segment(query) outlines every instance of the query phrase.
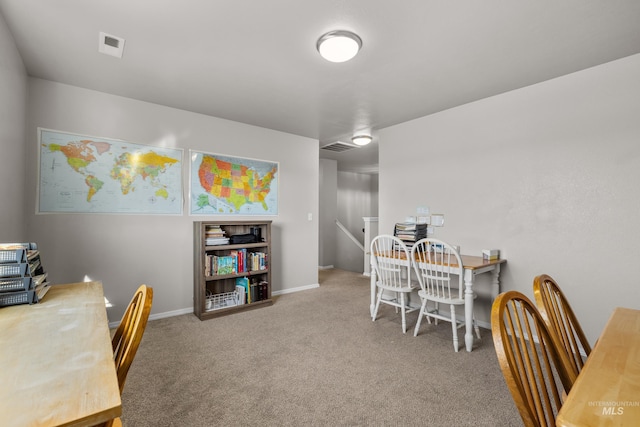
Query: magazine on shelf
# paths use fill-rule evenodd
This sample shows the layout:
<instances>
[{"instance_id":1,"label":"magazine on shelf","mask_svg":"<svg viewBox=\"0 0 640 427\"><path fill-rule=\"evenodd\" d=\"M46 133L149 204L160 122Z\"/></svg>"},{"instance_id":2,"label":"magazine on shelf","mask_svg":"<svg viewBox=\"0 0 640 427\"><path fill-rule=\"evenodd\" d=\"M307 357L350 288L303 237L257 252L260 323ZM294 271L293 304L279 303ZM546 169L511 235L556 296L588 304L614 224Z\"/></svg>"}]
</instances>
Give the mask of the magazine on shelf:
<instances>
[{"instance_id":1,"label":"magazine on shelf","mask_svg":"<svg viewBox=\"0 0 640 427\"><path fill-rule=\"evenodd\" d=\"M214 237L210 238L206 238L204 243L208 246L222 245L226 245L229 244L229 238L225 237Z\"/></svg>"}]
</instances>

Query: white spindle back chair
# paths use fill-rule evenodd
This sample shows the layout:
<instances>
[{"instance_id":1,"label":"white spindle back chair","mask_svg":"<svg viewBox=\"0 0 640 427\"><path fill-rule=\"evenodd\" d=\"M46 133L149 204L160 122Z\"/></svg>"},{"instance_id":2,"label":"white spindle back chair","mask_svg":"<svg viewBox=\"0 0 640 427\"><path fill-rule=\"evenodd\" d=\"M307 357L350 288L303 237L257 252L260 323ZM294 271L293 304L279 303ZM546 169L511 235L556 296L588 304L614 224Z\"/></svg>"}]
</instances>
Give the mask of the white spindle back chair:
<instances>
[{"instance_id":1,"label":"white spindle back chair","mask_svg":"<svg viewBox=\"0 0 640 427\"><path fill-rule=\"evenodd\" d=\"M393 306L401 311L403 333L406 333L406 314L415 311L417 307L410 307L410 293L417 288L411 283L411 264L409 256L409 251L403 241L392 235L378 235L372 241L370 247L372 263L372 274L375 274L377 293L375 308L371 320L376 320L379 307L381 303ZM389 292L393 295L388 296Z\"/></svg>"},{"instance_id":2,"label":"white spindle back chair","mask_svg":"<svg viewBox=\"0 0 640 427\"><path fill-rule=\"evenodd\" d=\"M418 241L412 248L410 256L420 287L418 294L422 301L420 313L414 332L415 337L418 333L422 318L426 316L429 323L431 318L443 320L452 323L453 343L455 351L459 351L458 329L465 326L464 315L460 321L456 316L456 306L465 306L465 300L462 263L460 255L456 249L447 243L437 239L426 238ZM440 304L447 304L450 308L448 314L440 311ZM480 338L479 329L473 317L474 327L477 337ZM458 268L460 274L455 275L451 273L451 266ZM428 301L433 302L433 307L429 308Z\"/></svg>"}]
</instances>

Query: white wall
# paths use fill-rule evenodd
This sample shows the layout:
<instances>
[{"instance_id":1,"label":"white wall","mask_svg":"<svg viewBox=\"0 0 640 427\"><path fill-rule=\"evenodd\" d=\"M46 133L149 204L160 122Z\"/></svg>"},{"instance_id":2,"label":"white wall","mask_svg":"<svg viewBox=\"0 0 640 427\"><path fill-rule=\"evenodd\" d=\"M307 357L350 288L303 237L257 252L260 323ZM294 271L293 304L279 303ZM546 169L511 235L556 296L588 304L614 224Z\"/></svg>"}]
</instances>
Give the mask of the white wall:
<instances>
[{"instance_id":1,"label":"white wall","mask_svg":"<svg viewBox=\"0 0 640 427\"><path fill-rule=\"evenodd\" d=\"M152 315L193 309L193 220L242 219L244 217L188 216L188 150L192 149L279 162L279 215L263 219L272 219L272 279L274 292L317 284L318 234L318 141L257 127L38 79L29 79L29 115L26 134L27 156L30 160L26 177L28 239L39 243L43 256L43 263L54 283L81 281L85 274L103 282L106 296L117 306L109 310L110 321L118 320L137 286L144 282L154 287L154 303ZM185 149L184 175L185 207L183 216L140 215L62 214L35 215L35 197L37 185L37 127L42 127L151 145L165 145ZM314 220L307 219L310 212Z\"/></svg>"},{"instance_id":2,"label":"white wall","mask_svg":"<svg viewBox=\"0 0 640 427\"><path fill-rule=\"evenodd\" d=\"M26 117L27 75L21 58L2 15L0 14L0 183L0 242L21 242L24 238L24 206L25 200L22 179L25 167L25 159L24 140Z\"/></svg>"},{"instance_id":3,"label":"white wall","mask_svg":"<svg viewBox=\"0 0 640 427\"><path fill-rule=\"evenodd\" d=\"M501 275L503 290L516 289L532 297L532 281L537 274L548 273L557 280L567 295L591 342L595 341L615 306L640 308L638 271L640 218L640 54L620 60L385 129L380 134L380 230L391 229L394 223L415 212L416 206L425 204L434 212L445 213L445 227L436 230L436 236L460 245L464 254L479 254L483 248L499 248L507 263ZM480 320L488 321L490 307L485 305L479 314Z\"/></svg>"}]
</instances>

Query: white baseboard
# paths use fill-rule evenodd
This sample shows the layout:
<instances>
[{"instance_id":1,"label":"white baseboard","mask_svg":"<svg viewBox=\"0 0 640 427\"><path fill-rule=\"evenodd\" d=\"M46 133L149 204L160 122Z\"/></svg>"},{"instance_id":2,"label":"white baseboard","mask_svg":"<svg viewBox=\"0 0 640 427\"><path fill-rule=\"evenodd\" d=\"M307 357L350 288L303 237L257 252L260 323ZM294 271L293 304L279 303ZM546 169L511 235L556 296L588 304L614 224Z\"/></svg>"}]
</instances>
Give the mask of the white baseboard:
<instances>
[{"instance_id":1,"label":"white baseboard","mask_svg":"<svg viewBox=\"0 0 640 427\"><path fill-rule=\"evenodd\" d=\"M312 285L307 285L295 288L287 289L279 291L275 291L271 294L275 296L292 293L302 291L318 288L320 284L310 284Z\"/></svg>"},{"instance_id":2,"label":"white baseboard","mask_svg":"<svg viewBox=\"0 0 640 427\"><path fill-rule=\"evenodd\" d=\"M476 322L478 326L484 329L486 329L491 330L491 326L490 322L480 321L477 320Z\"/></svg>"},{"instance_id":3,"label":"white baseboard","mask_svg":"<svg viewBox=\"0 0 640 427\"><path fill-rule=\"evenodd\" d=\"M151 314L150 313L149 320L155 320L170 317L186 314L193 313L193 307L159 313ZM295 288L278 291L275 291L271 294L274 296L297 292L302 291L318 288L320 284L312 284ZM120 320L115 322L109 322L109 328L114 329L120 324Z\"/></svg>"},{"instance_id":4,"label":"white baseboard","mask_svg":"<svg viewBox=\"0 0 640 427\"><path fill-rule=\"evenodd\" d=\"M191 308L185 308L162 313L152 314L149 316L149 320L155 320L163 318L171 317L180 315L185 314L193 313L193 307L189 307Z\"/></svg>"},{"instance_id":5,"label":"white baseboard","mask_svg":"<svg viewBox=\"0 0 640 427\"><path fill-rule=\"evenodd\" d=\"M318 266L318 269L321 270L333 269L334 267L333 265L329 265L327 266Z\"/></svg>"},{"instance_id":6,"label":"white baseboard","mask_svg":"<svg viewBox=\"0 0 640 427\"><path fill-rule=\"evenodd\" d=\"M191 308L186 308L165 312L153 314L149 314L149 320L155 320L170 317L186 314L193 313L193 307L189 307ZM120 324L120 320L115 322L109 322L109 328L116 328Z\"/></svg>"}]
</instances>

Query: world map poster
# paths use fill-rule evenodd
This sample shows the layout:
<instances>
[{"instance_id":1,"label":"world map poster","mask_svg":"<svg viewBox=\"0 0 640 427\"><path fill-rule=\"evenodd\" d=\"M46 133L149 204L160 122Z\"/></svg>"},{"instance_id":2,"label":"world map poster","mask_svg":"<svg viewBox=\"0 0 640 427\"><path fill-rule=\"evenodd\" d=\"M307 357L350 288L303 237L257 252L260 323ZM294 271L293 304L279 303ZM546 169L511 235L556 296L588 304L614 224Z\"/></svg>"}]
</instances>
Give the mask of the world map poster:
<instances>
[{"instance_id":1,"label":"world map poster","mask_svg":"<svg viewBox=\"0 0 640 427\"><path fill-rule=\"evenodd\" d=\"M278 163L273 162L206 153L190 150L191 165L190 178L190 212L194 215L278 215Z\"/></svg>"},{"instance_id":2,"label":"world map poster","mask_svg":"<svg viewBox=\"0 0 640 427\"><path fill-rule=\"evenodd\" d=\"M39 180L37 213L105 213L128 214L182 214L183 204L182 179L182 149L156 147L39 128Z\"/></svg>"}]
</instances>

